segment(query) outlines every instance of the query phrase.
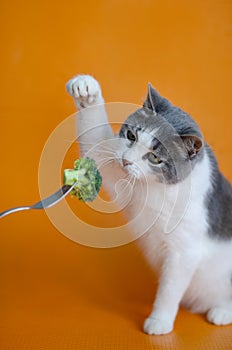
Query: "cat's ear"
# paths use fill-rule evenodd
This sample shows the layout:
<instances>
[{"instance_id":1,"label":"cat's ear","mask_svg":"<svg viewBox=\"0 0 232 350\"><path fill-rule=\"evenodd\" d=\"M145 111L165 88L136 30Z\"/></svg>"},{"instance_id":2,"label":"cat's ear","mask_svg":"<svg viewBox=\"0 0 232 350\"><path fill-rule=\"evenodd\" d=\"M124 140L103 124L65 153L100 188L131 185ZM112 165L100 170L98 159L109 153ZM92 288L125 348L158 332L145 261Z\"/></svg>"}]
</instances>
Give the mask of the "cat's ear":
<instances>
[{"instance_id":1,"label":"cat's ear","mask_svg":"<svg viewBox=\"0 0 232 350\"><path fill-rule=\"evenodd\" d=\"M188 153L190 160L194 158L199 153L203 146L203 139L195 135L182 135L181 138Z\"/></svg>"},{"instance_id":2,"label":"cat's ear","mask_svg":"<svg viewBox=\"0 0 232 350\"><path fill-rule=\"evenodd\" d=\"M160 111L164 111L168 108L169 108L171 104L170 104L168 100L164 98L155 90L153 86L149 83L148 86L148 92L147 97L143 105L144 108L147 108L151 110L155 113L159 113Z\"/></svg>"}]
</instances>

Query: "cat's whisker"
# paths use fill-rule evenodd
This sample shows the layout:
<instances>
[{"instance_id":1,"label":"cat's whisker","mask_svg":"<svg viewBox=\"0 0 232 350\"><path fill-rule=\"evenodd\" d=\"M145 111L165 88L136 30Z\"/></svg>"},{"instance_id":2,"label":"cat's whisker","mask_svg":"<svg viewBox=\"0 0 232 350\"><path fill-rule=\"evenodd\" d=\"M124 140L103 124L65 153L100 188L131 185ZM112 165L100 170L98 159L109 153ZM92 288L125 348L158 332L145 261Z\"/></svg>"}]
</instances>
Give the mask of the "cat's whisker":
<instances>
[{"instance_id":1,"label":"cat's whisker","mask_svg":"<svg viewBox=\"0 0 232 350\"><path fill-rule=\"evenodd\" d=\"M104 167L109 165L113 163L114 161L115 160L110 158L108 159L105 160L105 158L102 162L98 162L98 168Z\"/></svg>"},{"instance_id":2,"label":"cat's whisker","mask_svg":"<svg viewBox=\"0 0 232 350\"><path fill-rule=\"evenodd\" d=\"M134 178L132 177L134 176L130 175L124 179L123 180L127 182L124 188L123 189L124 192L129 186L130 184L131 186L131 180Z\"/></svg>"},{"instance_id":3,"label":"cat's whisker","mask_svg":"<svg viewBox=\"0 0 232 350\"><path fill-rule=\"evenodd\" d=\"M115 153L111 152L112 151L101 150L101 155L107 154L105 155L110 155L115 158Z\"/></svg>"},{"instance_id":4,"label":"cat's whisker","mask_svg":"<svg viewBox=\"0 0 232 350\"><path fill-rule=\"evenodd\" d=\"M100 148L101 150L112 151L114 154L116 152L118 148L116 146L114 147L111 145L101 145Z\"/></svg>"},{"instance_id":5,"label":"cat's whisker","mask_svg":"<svg viewBox=\"0 0 232 350\"><path fill-rule=\"evenodd\" d=\"M124 178L118 181L118 183L116 183L115 191L117 195L112 202L113 203L114 203L122 209L124 209L128 204L131 199L131 193L133 186L133 184L131 184L131 179L132 181L133 177L132 175L127 175L126 178ZM126 191L129 185L130 186L130 190L126 192ZM123 188L125 180L126 181L127 181L124 188ZM120 187L120 182L123 181L123 183Z\"/></svg>"},{"instance_id":6,"label":"cat's whisker","mask_svg":"<svg viewBox=\"0 0 232 350\"><path fill-rule=\"evenodd\" d=\"M136 182L136 178L134 175L132 178L133 182L131 187L131 191L132 191Z\"/></svg>"},{"instance_id":7,"label":"cat's whisker","mask_svg":"<svg viewBox=\"0 0 232 350\"><path fill-rule=\"evenodd\" d=\"M73 142L78 142L78 144L82 145L80 146L84 145L84 146L88 145L92 146L90 145L94 145L94 143L92 142L85 142L81 141L78 139Z\"/></svg>"},{"instance_id":8,"label":"cat's whisker","mask_svg":"<svg viewBox=\"0 0 232 350\"><path fill-rule=\"evenodd\" d=\"M128 191L127 196L130 195L134 187L136 179L133 175L129 174L129 176L124 179L128 182L127 183L126 185L123 189L124 193L125 191L128 187L130 187L129 192Z\"/></svg>"},{"instance_id":9,"label":"cat's whisker","mask_svg":"<svg viewBox=\"0 0 232 350\"><path fill-rule=\"evenodd\" d=\"M99 160L98 159L98 164L101 165L102 165L108 162L113 162L114 160L114 158L112 157L105 157L103 158Z\"/></svg>"}]
</instances>

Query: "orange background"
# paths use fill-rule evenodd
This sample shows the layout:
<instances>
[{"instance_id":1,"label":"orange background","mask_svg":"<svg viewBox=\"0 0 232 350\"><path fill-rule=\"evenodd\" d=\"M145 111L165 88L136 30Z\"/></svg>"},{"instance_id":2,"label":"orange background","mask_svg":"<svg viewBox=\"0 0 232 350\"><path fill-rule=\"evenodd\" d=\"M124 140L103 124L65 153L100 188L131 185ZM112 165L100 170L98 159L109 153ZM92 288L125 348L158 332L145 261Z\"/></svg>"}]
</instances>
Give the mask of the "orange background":
<instances>
[{"instance_id":1,"label":"orange background","mask_svg":"<svg viewBox=\"0 0 232 350\"><path fill-rule=\"evenodd\" d=\"M67 1L21 1L3 0L0 5L1 47L0 112L1 138L1 195L0 210L37 201L39 197L38 182L38 166L42 150L47 139L55 127L75 110L72 100L65 91L65 82L77 73L92 73L101 83L106 101L122 101L140 104L146 93L147 83L151 81L159 91L173 102L191 113L200 125L208 141L215 151L224 174L232 181L231 152L231 88L232 2L227 0L155 1ZM142 333L142 325L151 308L155 290L154 277L134 243L114 249L95 249L76 244L59 233L43 211L20 212L0 220L0 268L1 278L0 301L0 349L69 349L223 349L232 349L232 328L208 325L203 316L190 314L182 309L178 315L174 333L162 337L148 336Z\"/></svg>"}]
</instances>

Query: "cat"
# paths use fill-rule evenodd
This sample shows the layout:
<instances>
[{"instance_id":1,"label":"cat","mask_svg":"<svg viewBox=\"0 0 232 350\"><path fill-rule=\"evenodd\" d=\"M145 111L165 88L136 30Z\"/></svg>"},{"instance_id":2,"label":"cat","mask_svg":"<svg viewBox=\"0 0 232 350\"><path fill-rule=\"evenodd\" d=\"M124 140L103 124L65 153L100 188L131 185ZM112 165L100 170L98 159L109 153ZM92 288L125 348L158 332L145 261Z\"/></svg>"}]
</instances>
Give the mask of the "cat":
<instances>
[{"instance_id":1,"label":"cat","mask_svg":"<svg viewBox=\"0 0 232 350\"><path fill-rule=\"evenodd\" d=\"M155 269L159 269L159 286L151 313L144 323L144 332L155 335L166 334L173 330L175 320L180 304L195 313L205 313L208 321L216 325L224 325L232 323L232 187L220 172L213 152L205 141L198 125L188 114L163 97L149 84L147 97L142 107L131 114L122 125L118 136L114 134L108 122L100 85L91 75L78 75L69 81L66 86L69 94L73 97L79 111L77 120L78 136L82 156L90 154L101 167L102 158L110 159L108 166L103 167L103 182L112 194L117 179L129 178L132 191L122 190L121 201L126 193L130 193L131 198L125 206L125 211L128 219L133 218L131 225L136 235L145 232L144 254Z\"/></svg>"}]
</instances>

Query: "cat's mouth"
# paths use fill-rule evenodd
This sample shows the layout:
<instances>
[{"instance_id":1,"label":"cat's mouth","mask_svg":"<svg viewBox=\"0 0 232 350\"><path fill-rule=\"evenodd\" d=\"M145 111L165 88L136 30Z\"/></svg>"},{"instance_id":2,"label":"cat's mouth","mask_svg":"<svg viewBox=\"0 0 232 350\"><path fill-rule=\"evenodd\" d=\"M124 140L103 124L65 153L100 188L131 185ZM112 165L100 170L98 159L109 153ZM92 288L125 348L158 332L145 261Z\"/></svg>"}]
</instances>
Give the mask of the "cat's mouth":
<instances>
[{"instance_id":1,"label":"cat's mouth","mask_svg":"<svg viewBox=\"0 0 232 350\"><path fill-rule=\"evenodd\" d=\"M140 176L140 172L138 166L134 163L128 160L123 158L123 159L120 160L120 164L124 171L125 171L130 175L136 178L139 178Z\"/></svg>"},{"instance_id":2,"label":"cat's mouth","mask_svg":"<svg viewBox=\"0 0 232 350\"><path fill-rule=\"evenodd\" d=\"M122 162L123 167L128 167L129 165L133 165L133 162L130 161L124 158L123 157Z\"/></svg>"}]
</instances>

